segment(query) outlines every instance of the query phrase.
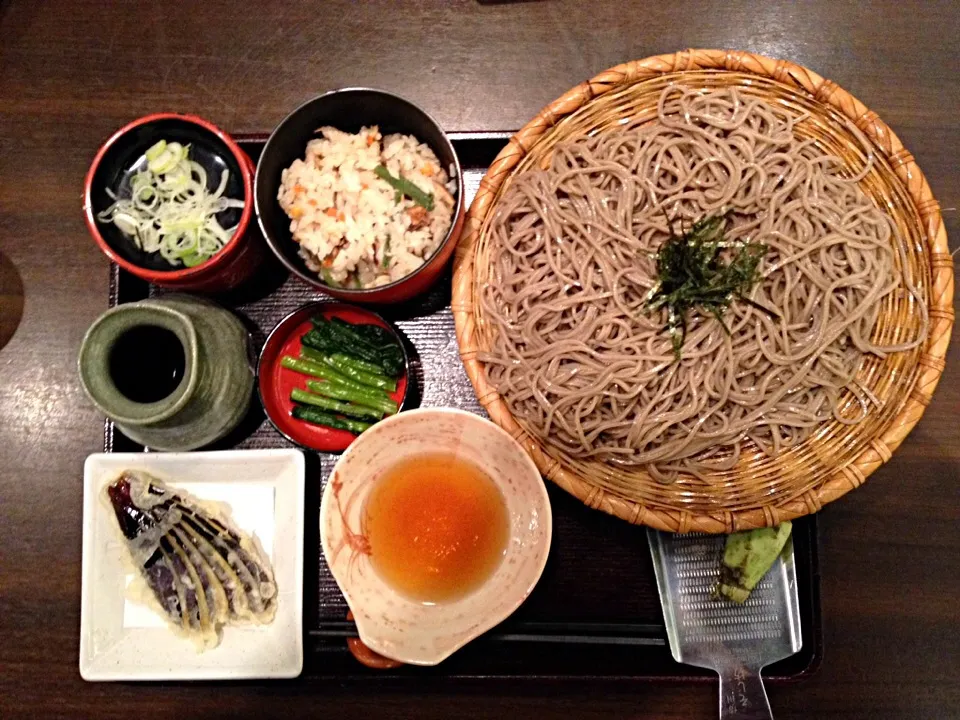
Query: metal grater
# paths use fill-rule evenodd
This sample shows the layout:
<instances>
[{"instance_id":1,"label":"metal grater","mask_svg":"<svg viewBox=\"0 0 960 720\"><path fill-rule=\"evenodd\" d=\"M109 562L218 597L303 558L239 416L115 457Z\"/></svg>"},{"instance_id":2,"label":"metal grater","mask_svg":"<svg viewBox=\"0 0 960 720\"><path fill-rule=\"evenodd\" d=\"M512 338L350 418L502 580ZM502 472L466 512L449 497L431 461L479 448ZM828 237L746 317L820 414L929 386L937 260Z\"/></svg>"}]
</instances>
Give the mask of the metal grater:
<instances>
[{"instance_id":1,"label":"metal grater","mask_svg":"<svg viewBox=\"0 0 960 720\"><path fill-rule=\"evenodd\" d=\"M799 652L802 645L796 575L791 537L780 556L743 605L711 597L719 577L726 536L696 534L678 535L647 529L670 648L675 661L714 670L720 674L720 720L773 720L760 672L761 668Z\"/></svg>"}]
</instances>

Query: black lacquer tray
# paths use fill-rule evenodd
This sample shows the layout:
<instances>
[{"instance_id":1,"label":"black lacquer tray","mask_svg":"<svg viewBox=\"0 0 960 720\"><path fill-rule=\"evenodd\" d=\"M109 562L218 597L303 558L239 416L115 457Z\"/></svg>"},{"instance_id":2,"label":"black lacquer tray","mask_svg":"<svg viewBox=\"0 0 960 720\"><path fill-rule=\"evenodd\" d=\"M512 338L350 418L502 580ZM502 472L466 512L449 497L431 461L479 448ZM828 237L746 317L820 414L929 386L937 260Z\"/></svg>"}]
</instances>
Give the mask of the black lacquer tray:
<instances>
[{"instance_id":1,"label":"black lacquer tray","mask_svg":"<svg viewBox=\"0 0 960 720\"><path fill-rule=\"evenodd\" d=\"M554 515L554 533L549 563L534 593L512 617L435 668L403 668L387 671L374 671L358 663L347 649L345 638L356 633L346 618L347 607L321 555L318 516L321 489L338 456L334 454L308 453L304 620L306 653L304 678L345 680L378 678L389 685L445 679L480 681L491 678L551 681L711 681L713 674L673 662L669 653L645 530L590 509L555 486L549 486ZM376 309L401 330L410 344L413 379L409 406L452 406L483 414L459 358L450 303L449 271L427 295L401 305ZM766 679L776 682L801 680L819 667L822 650L817 521L812 515L793 523L804 648L797 654L764 670ZM277 263L269 262L252 285L216 298L246 322L258 349L271 329L291 310L325 296L290 275ZM471 201L486 168L506 142L509 133L455 133L451 135L463 167L467 202ZM208 449L288 447L292 445L271 426L256 398L248 416L235 433ZM164 293L114 266L110 269L110 306ZM144 449L106 422L104 444L107 451L140 451ZM236 135L236 139L256 163L267 136Z\"/></svg>"}]
</instances>

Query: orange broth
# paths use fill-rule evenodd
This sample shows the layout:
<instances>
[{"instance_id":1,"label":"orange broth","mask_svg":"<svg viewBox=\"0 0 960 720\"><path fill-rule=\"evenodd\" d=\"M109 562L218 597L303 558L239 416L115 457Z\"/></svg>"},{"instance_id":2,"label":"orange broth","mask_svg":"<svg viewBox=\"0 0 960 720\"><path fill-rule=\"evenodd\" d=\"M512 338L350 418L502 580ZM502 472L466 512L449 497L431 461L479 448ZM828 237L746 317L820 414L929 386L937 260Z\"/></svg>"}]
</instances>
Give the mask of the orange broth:
<instances>
[{"instance_id":1,"label":"orange broth","mask_svg":"<svg viewBox=\"0 0 960 720\"><path fill-rule=\"evenodd\" d=\"M365 534L369 542L372 564L379 575L398 592L423 603L435 603L458 599L478 588L497 568L505 553L509 531L509 518L504 498L493 480L475 466L451 453L418 455L400 462L387 471L372 490L365 508Z\"/></svg>"}]
</instances>

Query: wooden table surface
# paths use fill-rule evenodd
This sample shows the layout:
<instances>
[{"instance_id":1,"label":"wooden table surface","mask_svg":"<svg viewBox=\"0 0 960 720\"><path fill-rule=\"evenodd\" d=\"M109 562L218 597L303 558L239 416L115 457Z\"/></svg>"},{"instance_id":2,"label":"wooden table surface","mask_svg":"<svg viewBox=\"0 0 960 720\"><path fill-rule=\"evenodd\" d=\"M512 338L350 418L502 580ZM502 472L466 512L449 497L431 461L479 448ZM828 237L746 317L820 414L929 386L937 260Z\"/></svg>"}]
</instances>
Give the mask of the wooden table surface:
<instances>
[{"instance_id":1,"label":"wooden table surface","mask_svg":"<svg viewBox=\"0 0 960 720\"><path fill-rule=\"evenodd\" d=\"M157 110L197 113L230 130L268 130L300 102L329 87L375 85L407 96L431 111L448 130L517 129L554 97L598 71L626 60L689 47L735 47L794 60L841 84L882 116L917 157L944 209L950 236L958 236L960 120L960 2L809 0L801 2L586 2L276 2L113 3L1 1L0 6L0 250L4 255L0 301L15 307L22 277L24 319L0 357L0 717L294 717L559 717L715 718L716 686L646 685L624 688L516 686L382 693L309 681L190 686L83 683L78 674L82 463L102 445L102 419L86 400L74 374L78 344L86 327L106 306L107 262L89 238L81 220L80 184L101 140L126 121ZM918 427L894 456L865 486L821 512L825 655L821 670L811 681L770 691L777 718L959 718L960 699L960 343L955 342L936 397ZM9 326L19 313L0 313Z\"/></svg>"}]
</instances>

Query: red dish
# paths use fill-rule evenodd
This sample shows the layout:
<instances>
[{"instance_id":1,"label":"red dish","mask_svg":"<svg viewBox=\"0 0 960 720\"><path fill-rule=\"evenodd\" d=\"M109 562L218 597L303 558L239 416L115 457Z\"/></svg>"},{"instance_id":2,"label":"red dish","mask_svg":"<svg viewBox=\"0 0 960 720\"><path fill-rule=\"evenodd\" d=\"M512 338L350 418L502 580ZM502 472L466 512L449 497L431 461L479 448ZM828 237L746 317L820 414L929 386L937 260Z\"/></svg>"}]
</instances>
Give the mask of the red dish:
<instances>
[{"instance_id":1,"label":"red dish","mask_svg":"<svg viewBox=\"0 0 960 720\"><path fill-rule=\"evenodd\" d=\"M336 317L353 324L375 324L393 333L403 349L403 342L396 329L375 313L355 306L336 302L318 302L301 307L283 319L270 333L261 352L258 365L258 392L268 418L277 430L289 440L307 449L329 452L338 452L346 449L357 436L349 432L313 424L293 418L291 412L295 404L289 397L294 388L305 389L309 377L281 366L280 361L284 355L299 356L302 336L312 327L311 318L319 314L328 319ZM404 347L404 371L397 382L397 390L389 395L403 410L407 394L409 358Z\"/></svg>"}]
</instances>

